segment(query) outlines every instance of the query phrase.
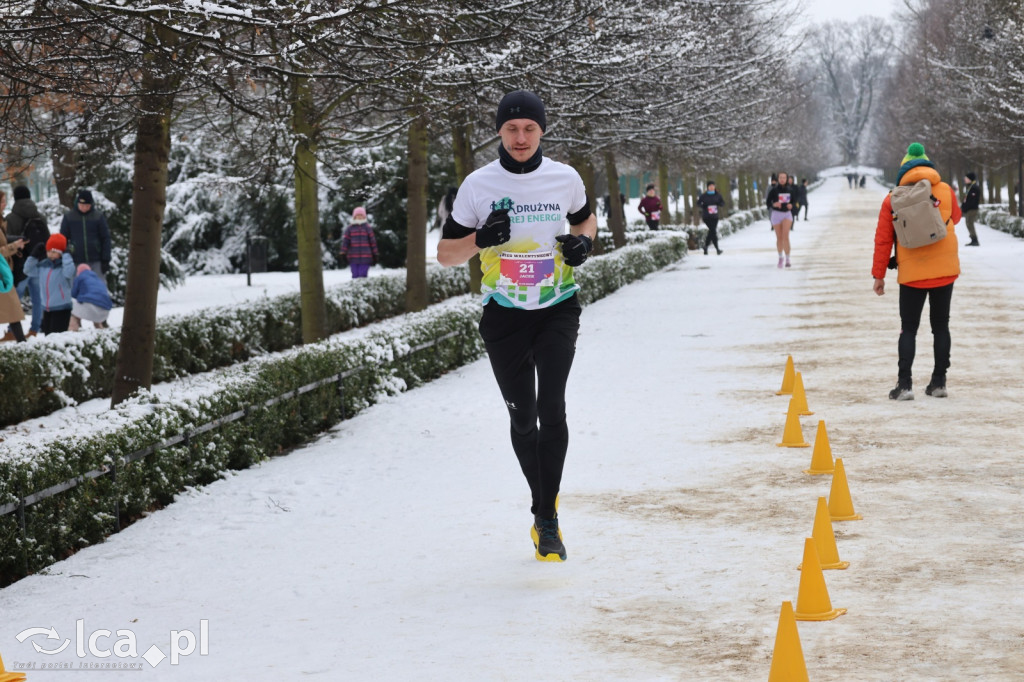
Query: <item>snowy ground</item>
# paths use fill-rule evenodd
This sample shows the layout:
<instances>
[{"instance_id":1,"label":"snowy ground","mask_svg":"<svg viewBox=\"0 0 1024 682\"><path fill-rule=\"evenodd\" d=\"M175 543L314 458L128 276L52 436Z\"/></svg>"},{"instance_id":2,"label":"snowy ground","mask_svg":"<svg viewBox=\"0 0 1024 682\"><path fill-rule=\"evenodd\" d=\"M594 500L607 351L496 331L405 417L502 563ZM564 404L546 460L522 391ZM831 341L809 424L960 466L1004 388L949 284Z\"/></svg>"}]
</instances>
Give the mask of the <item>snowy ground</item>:
<instances>
[{"instance_id":1,"label":"snowy ground","mask_svg":"<svg viewBox=\"0 0 1024 682\"><path fill-rule=\"evenodd\" d=\"M1021 472L1024 293L1024 242L981 227L979 249L961 249L963 273L952 302L953 362L945 401L923 395L931 356L927 323L919 336L917 400L898 404L885 398L896 372L897 288L891 272L885 297L871 293L871 241L883 188L851 189L835 177L810 196L810 221L796 224L793 269L776 270L773 235L762 222L722 241L723 256L696 255L586 308L568 398L571 441L559 513L570 560L560 565L534 561L526 489L507 440L506 414L485 359L371 409L300 450L196 491L104 542L0 591L0 650L7 664L136 662L151 680L513 680L547 678L598 680L767 680L780 603L796 599L803 539L810 534L817 497L828 495L830 478L806 476L811 450L780 448L787 399L776 395L787 353L801 372L813 416L801 420L809 441L820 418L826 421L834 455L844 458L854 504L865 520L835 523L840 555L852 567L825 573L832 604L850 611L834 621L798 625L811 680L1024 680L1024 477ZM100 629L134 632L140 656L152 645L168 656L208 623L208 649L151 667L144 661L76 654L76 619L86 637ZM127 634L99 634L96 649L110 649ZM35 627L57 629L55 638L15 635ZM29 681L62 680L64 674L29 671ZM72 644L53 657L32 648L56 649L67 638Z\"/></svg>"}]
</instances>

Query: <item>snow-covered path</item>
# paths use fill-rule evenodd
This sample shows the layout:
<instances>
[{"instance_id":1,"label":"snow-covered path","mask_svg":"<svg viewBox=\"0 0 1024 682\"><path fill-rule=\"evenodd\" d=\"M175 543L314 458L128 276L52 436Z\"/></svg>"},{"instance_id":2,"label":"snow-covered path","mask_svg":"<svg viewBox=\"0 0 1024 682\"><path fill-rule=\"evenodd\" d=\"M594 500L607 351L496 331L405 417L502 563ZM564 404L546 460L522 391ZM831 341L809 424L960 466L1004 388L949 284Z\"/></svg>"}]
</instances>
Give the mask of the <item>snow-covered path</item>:
<instances>
[{"instance_id":1,"label":"snow-covered path","mask_svg":"<svg viewBox=\"0 0 1024 682\"><path fill-rule=\"evenodd\" d=\"M892 272L884 298L871 293L870 260L881 187L849 191L838 177L810 195L811 222L796 223L793 269L776 270L773 237L765 221L722 241L723 256L694 255L585 309L568 399L571 440L559 512L570 560L562 565L534 561L527 490L508 442L506 413L485 359L373 408L298 451L198 490L99 545L0 591L0 652L7 664L136 662L151 680L522 680L767 680L780 603L796 599L803 540L811 531L816 499L829 493L830 477L807 477L811 449L779 448L788 399L776 395L787 354L792 354L815 415L801 419L810 442L819 419L826 420L834 456L844 458L854 504L865 520L834 523L841 557L852 567L824 573L833 605L850 610L835 621L798 625L808 669L813 680L1019 680L1024 678L1024 477L1021 473L1024 298L1024 242L981 227L979 249L960 249L963 271L952 302L953 364L946 401L924 396L931 355L927 323L919 334L916 401L896 404L885 397L895 380L898 292ZM167 656L208 622L208 655L183 655L177 665L75 654L76 620L84 632L132 630L141 655L154 644ZM60 638L14 638L27 628L53 626ZM30 642L55 650L65 637L73 643L58 656L37 654ZM29 681L63 680L63 673L29 672ZM98 637L97 649L114 649L115 635ZM73 677L110 680L108 671Z\"/></svg>"}]
</instances>

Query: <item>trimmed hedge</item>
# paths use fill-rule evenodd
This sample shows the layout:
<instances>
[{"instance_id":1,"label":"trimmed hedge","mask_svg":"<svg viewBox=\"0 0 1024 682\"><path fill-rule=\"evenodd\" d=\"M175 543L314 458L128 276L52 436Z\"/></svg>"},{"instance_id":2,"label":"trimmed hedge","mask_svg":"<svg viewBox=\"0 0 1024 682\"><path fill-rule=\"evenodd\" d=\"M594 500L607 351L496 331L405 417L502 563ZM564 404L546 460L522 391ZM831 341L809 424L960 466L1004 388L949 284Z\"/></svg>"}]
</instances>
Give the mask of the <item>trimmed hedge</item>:
<instances>
[{"instance_id":1,"label":"trimmed hedge","mask_svg":"<svg viewBox=\"0 0 1024 682\"><path fill-rule=\"evenodd\" d=\"M332 425L376 402L379 397L409 389L479 357L483 350L476 327L480 313L479 304L467 296L354 335L347 335L253 360L240 365L173 383L163 395L148 392L110 411L73 419L54 439L33 434L9 438L0 445L0 507L17 502L20 497L117 464L116 478L106 475L88 479L72 489L26 507L27 532L23 538L16 512L0 517L0 584L6 584L103 538L155 506L168 504L179 491L216 480L224 470L243 468L303 442ZM124 460L128 455L240 410L249 412L246 417L189 437L186 444L169 447L127 464ZM266 401L326 377L331 377L361 367L341 384L336 381L268 407ZM456 332L424 352L409 354L410 349L451 332Z\"/></svg>"},{"instance_id":2,"label":"trimmed hedge","mask_svg":"<svg viewBox=\"0 0 1024 682\"><path fill-rule=\"evenodd\" d=\"M481 356L484 350L477 329L481 309L477 298L466 295L428 309L330 339L167 384L103 413L71 417L59 433L18 433L0 444L0 508L18 503L21 498L82 476L79 485L25 507L26 532L22 533L17 512L0 516L0 586L21 578L103 538L153 508L169 503L179 491L216 480L225 470L243 468L296 445L376 402L379 397L407 390ZM583 303L589 303L686 255L686 236L664 232L642 245L634 245L588 261L577 273ZM127 456L181 435L189 434L185 440L129 462ZM326 378L329 383L270 405L266 402ZM205 431L202 426L235 413L246 416ZM87 474L116 466L116 476ZM339 384L335 376L362 368ZM410 352L438 338L437 344L421 352Z\"/></svg>"},{"instance_id":3,"label":"trimmed hedge","mask_svg":"<svg viewBox=\"0 0 1024 682\"><path fill-rule=\"evenodd\" d=\"M1018 238L1024 238L1024 217L1017 217L1009 215L1005 206L997 205L984 205L979 208L978 221L990 227L1004 232Z\"/></svg>"},{"instance_id":4,"label":"trimmed hedge","mask_svg":"<svg viewBox=\"0 0 1024 682\"><path fill-rule=\"evenodd\" d=\"M153 384L233 364L261 354L276 352L302 344L300 295L293 293L233 306L212 308L196 313L163 317L157 320ZM63 334L29 343L0 345L0 379L5 389L0 395L0 425L8 425L51 413L59 408L112 394L120 329L106 329ZM406 282L404 271L348 282L325 290L328 334L334 334L404 313ZM444 269L437 266L428 268L429 299L435 303L469 291L468 267Z\"/></svg>"},{"instance_id":5,"label":"trimmed hedge","mask_svg":"<svg viewBox=\"0 0 1024 682\"><path fill-rule=\"evenodd\" d=\"M656 231L648 229L645 225L628 227L626 233L627 244L643 243L663 233L674 233L685 234L691 245L702 243L708 229L703 225L696 226L688 225L663 225ZM725 237L738 231L757 221L768 218L768 212L766 208L757 208L735 214L719 222L718 229L719 238ZM610 230L601 230L598 234L598 239L606 251L614 249L613 235Z\"/></svg>"}]
</instances>

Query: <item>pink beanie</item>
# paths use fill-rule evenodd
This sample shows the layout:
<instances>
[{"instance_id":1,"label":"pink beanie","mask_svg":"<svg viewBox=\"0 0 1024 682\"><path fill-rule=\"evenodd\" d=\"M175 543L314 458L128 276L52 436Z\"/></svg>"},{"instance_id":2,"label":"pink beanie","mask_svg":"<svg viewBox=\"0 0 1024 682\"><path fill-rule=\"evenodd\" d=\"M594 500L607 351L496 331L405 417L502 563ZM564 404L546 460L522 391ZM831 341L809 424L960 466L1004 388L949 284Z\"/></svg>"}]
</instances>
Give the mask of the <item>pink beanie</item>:
<instances>
[{"instance_id":1,"label":"pink beanie","mask_svg":"<svg viewBox=\"0 0 1024 682\"><path fill-rule=\"evenodd\" d=\"M82 274L82 272L87 270L91 270L90 266L86 263L82 263L77 266L76 275L78 275Z\"/></svg>"},{"instance_id":2,"label":"pink beanie","mask_svg":"<svg viewBox=\"0 0 1024 682\"><path fill-rule=\"evenodd\" d=\"M352 215L353 219L356 220L361 219L365 220L367 216L365 208L361 206L354 208Z\"/></svg>"}]
</instances>

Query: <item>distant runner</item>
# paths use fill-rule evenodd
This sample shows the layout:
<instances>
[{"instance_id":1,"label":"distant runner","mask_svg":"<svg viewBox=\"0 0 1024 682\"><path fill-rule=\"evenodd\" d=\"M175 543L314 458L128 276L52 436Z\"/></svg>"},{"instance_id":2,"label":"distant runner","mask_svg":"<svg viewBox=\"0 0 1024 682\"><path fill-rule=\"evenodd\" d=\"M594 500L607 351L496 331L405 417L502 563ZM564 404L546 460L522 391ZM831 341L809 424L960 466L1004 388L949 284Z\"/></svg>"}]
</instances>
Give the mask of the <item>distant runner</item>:
<instances>
[{"instance_id":1,"label":"distant runner","mask_svg":"<svg viewBox=\"0 0 1024 682\"><path fill-rule=\"evenodd\" d=\"M777 268L791 267L789 233L793 223L793 211L795 200L794 196L795 188L789 181L787 172L779 172L778 177L778 184L774 185L768 193L766 202L770 212L770 221L776 237L778 256Z\"/></svg>"},{"instance_id":2,"label":"distant runner","mask_svg":"<svg viewBox=\"0 0 1024 682\"><path fill-rule=\"evenodd\" d=\"M724 252L719 248L717 230L720 215L719 210L726 205L721 194L716 191L715 181L708 180L706 187L706 192L700 195L697 202L702 212L702 219L708 230L704 243L703 249L704 255L708 255L709 244L713 244L719 256Z\"/></svg>"}]
</instances>

